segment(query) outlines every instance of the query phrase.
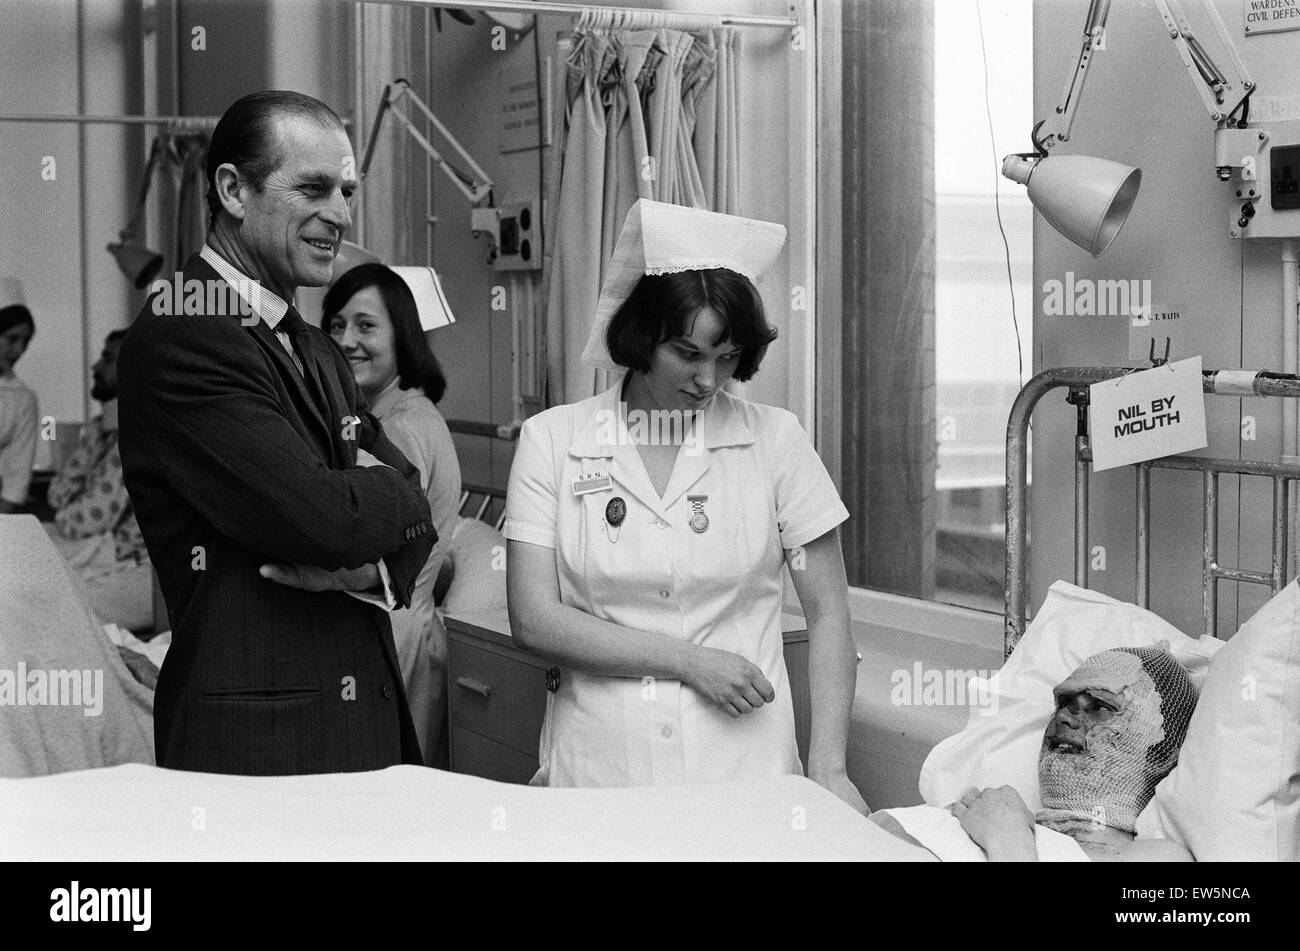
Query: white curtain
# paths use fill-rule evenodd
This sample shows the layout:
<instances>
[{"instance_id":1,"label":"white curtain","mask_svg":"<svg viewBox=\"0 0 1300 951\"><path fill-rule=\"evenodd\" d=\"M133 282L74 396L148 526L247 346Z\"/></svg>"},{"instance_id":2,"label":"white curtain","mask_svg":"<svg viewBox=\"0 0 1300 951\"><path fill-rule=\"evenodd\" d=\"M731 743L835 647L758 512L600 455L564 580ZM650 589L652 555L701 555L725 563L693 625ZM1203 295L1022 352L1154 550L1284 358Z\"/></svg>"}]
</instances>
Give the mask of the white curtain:
<instances>
[{"instance_id":1,"label":"white curtain","mask_svg":"<svg viewBox=\"0 0 1300 951\"><path fill-rule=\"evenodd\" d=\"M732 213L737 211L738 108L735 60L738 38L735 30L715 24L701 30L698 16L686 22L662 11L599 11L583 15L574 34L561 39L559 60L566 65L563 102L557 103L562 130L551 166L542 316L547 330L548 404L583 400L606 385L603 374L581 365L580 358L593 317L604 271L627 211L641 197Z\"/></svg>"}]
</instances>

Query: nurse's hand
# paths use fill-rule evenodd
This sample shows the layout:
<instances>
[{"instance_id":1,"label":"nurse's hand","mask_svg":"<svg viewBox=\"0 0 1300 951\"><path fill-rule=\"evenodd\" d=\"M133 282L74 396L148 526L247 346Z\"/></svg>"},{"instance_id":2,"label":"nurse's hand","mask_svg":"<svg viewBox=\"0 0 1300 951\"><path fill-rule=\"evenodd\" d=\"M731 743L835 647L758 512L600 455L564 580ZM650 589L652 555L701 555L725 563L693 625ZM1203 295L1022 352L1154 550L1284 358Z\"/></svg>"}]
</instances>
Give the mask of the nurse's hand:
<instances>
[{"instance_id":1,"label":"nurse's hand","mask_svg":"<svg viewBox=\"0 0 1300 951\"><path fill-rule=\"evenodd\" d=\"M775 699L775 691L761 669L740 655L728 651L701 647L694 656L683 680L709 702L719 707L735 719Z\"/></svg>"},{"instance_id":2,"label":"nurse's hand","mask_svg":"<svg viewBox=\"0 0 1300 951\"><path fill-rule=\"evenodd\" d=\"M860 814L869 815L871 811L855 785L848 777L846 771L839 771L825 775L817 775L810 772L809 777L842 800Z\"/></svg>"}]
</instances>

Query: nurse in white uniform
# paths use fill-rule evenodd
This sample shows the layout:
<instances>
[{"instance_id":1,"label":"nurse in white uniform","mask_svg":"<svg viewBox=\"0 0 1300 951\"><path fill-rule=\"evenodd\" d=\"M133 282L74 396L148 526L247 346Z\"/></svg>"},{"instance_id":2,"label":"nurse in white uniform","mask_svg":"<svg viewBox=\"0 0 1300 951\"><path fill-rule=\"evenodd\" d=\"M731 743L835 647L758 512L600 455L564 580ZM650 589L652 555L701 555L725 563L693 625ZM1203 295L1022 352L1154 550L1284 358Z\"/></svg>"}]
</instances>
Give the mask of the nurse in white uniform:
<instances>
[{"instance_id":1,"label":"nurse in white uniform","mask_svg":"<svg viewBox=\"0 0 1300 951\"><path fill-rule=\"evenodd\" d=\"M722 389L727 382L751 378L772 338L754 282L778 257L786 232L781 225L642 200L630 210L610 264L584 362L627 372L602 395L535 415L523 425L507 492L508 586L512 633L522 646L556 663L534 784L557 786L637 786L725 782L801 772L781 631L782 565L788 564L809 630L812 725L807 775L861 811L867 807L846 774L845 756L856 663L847 610L847 588L837 527L848 515L822 463L793 413L736 398Z\"/></svg>"}]
</instances>

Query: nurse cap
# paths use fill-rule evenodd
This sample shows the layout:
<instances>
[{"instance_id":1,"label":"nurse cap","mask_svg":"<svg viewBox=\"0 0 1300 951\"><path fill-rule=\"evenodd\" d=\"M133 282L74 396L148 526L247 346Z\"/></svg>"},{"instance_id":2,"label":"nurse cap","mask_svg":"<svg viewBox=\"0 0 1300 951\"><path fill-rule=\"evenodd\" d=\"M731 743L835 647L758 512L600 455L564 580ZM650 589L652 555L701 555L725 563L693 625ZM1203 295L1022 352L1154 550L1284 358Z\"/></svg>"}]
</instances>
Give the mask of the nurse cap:
<instances>
[{"instance_id":1,"label":"nurse cap","mask_svg":"<svg viewBox=\"0 0 1300 951\"><path fill-rule=\"evenodd\" d=\"M0 311L12 306L25 306L26 302L23 292L21 281L16 278L0 278Z\"/></svg>"},{"instance_id":2,"label":"nurse cap","mask_svg":"<svg viewBox=\"0 0 1300 951\"><path fill-rule=\"evenodd\" d=\"M629 210L607 269L592 326L582 357L583 364L606 370L619 369L609 355L605 339L609 321L642 277L700 269L727 268L755 281L774 264L784 244L787 230L783 225L640 198Z\"/></svg>"}]
</instances>

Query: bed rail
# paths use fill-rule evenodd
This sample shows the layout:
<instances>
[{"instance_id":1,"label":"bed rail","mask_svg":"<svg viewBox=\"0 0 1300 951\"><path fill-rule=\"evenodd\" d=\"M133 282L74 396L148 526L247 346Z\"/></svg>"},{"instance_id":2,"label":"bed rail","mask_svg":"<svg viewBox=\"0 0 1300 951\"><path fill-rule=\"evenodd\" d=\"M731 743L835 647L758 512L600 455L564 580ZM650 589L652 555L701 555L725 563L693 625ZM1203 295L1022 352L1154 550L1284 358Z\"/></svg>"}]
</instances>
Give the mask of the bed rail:
<instances>
[{"instance_id":1,"label":"bed rail","mask_svg":"<svg viewBox=\"0 0 1300 951\"><path fill-rule=\"evenodd\" d=\"M1204 632L1213 636L1217 629L1217 593L1219 580L1266 584L1278 592L1286 582L1288 548L1287 527L1291 483L1300 479L1300 465L1180 456L1171 456L1135 464L1137 501L1135 602L1146 608L1149 600L1150 506L1150 470L1156 468L1202 471L1203 477L1203 602ZM1004 624L1004 652L1008 657L1025 631L1027 602L1027 457L1029 421L1038 402L1052 389L1067 388L1067 402L1076 406L1075 467L1075 521L1074 584L1087 588L1089 561L1089 470L1091 450L1088 428L1088 386L1134 371L1125 367L1064 367L1045 370L1031 379L1018 394L1008 420L1006 462L1006 568ZM1268 572L1218 565L1218 479L1222 473L1273 478L1272 566ZM1300 376L1267 371L1205 370L1202 381L1204 393L1229 396L1300 397Z\"/></svg>"},{"instance_id":2,"label":"bed rail","mask_svg":"<svg viewBox=\"0 0 1300 951\"><path fill-rule=\"evenodd\" d=\"M490 525L499 532L503 530L505 518L505 489L471 483L463 483L458 512L463 517L477 519Z\"/></svg>"}]
</instances>

